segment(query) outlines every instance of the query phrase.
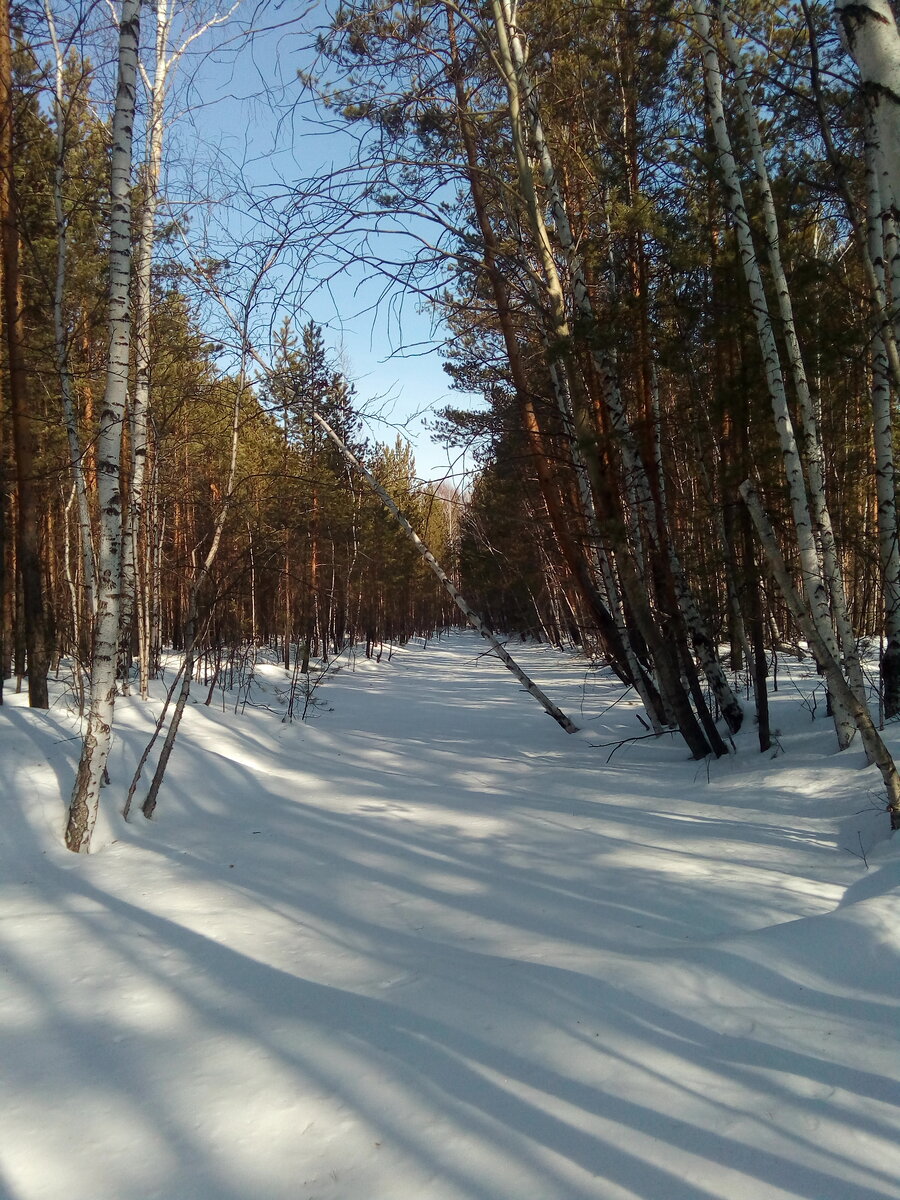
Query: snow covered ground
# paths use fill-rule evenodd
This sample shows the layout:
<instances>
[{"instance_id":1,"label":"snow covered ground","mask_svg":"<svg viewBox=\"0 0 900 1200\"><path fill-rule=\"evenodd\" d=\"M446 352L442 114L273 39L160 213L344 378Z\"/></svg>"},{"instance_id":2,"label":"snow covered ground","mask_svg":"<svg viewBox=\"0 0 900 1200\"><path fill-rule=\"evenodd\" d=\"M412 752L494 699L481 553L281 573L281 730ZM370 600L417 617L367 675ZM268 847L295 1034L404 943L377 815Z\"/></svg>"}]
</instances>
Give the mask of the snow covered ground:
<instances>
[{"instance_id":1,"label":"snow covered ground","mask_svg":"<svg viewBox=\"0 0 900 1200\"><path fill-rule=\"evenodd\" d=\"M643 731L617 684L547 647L510 647L586 731L569 739L466 634L345 667L315 694L323 702L308 723L282 723L284 670L260 669L259 707L234 714L234 692L189 709L153 823L114 815L160 702L120 701L107 809L90 858L71 856L61 846L62 817L79 749L64 696L49 713L32 712L14 695L0 711L0 1197L9 1200L878 1200L900 1197L900 843L887 839L878 777L856 746L839 756L820 702L815 721L783 667L772 719L781 732L778 755L759 756L750 727L729 760L694 764L676 739L608 745Z\"/></svg>"}]
</instances>

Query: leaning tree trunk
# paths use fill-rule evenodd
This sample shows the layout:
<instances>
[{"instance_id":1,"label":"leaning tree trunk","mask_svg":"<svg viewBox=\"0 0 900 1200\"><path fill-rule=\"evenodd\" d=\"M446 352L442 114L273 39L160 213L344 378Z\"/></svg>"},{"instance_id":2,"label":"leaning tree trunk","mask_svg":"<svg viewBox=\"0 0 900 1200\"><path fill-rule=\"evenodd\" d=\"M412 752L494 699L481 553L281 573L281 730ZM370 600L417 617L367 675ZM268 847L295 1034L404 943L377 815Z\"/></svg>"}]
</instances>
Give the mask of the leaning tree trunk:
<instances>
[{"instance_id":1,"label":"leaning tree trunk","mask_svg":"<svg viewBox=\"0 0 900 1200\"><path fill-rule=\"evenodd\" d=\"M731 31L732 21L721 0L711 0L721 26L727 54L732 67L745 122L763 214L766 252L777 301L785 350L798 406L804 454L809 481L809 497L822 552L824 575L848 681L860 702L865 703L866 689L855 636L850 620L840 560L826 495L824 448L818 411L811 390L794 318L792 298L781 256L779 225L756 110L749 89L744 61Z\"/></svg>"},{"instance_id":2,"label":"leaning tree trunk","mask_svg":"<svg viewBox=\"0 0 900 1200\"><path fill-rule=\"evenodd\" d=\"M426 564L436 576L447 593L465 617L468 623L491 647L504 666L519 680L523 687L568 734L577 733L579 728L550 700L539 686L527 675L463 597L425 543L418 535L391 496L375 477L360 461L321 415L313 409L312 416L323 431L335 445L347 462L358 471L401 527L407 538Z\"/></svg>"},{"instance_id":3,"label":"leaning tree trunk","mask_svg":"<svg viewBox=\"0 0 900 1200\"><path fill-rule=\"evenodd\" d=\"M597 562L589 562L579 553L554 494L555 488L524 366L507 284L498 262L500 250L497 237L489 217L481 180L481 169L457 49L452 13L447 11L448 34L457 104L457 120L465 153L469 188L484 250L484 267L493 295L495 309L525 434L532 452L540 489L566 566L594 621L606 654L616 673L636 686L655 728L660 725L650 694L644 685L643 672L630 645L625 625L615 617L616 595L608 589L610 580L604 576L608 606L604 605L597 584L604 557L599 538L590 530L593 502L582 462L580 470L577 462L574 429L569 430L580 501L592 540L598 551ZM550 372L560 410L567 421L567 401L560 399L556 366L551 363Z\"/></svg>"},{"instance_id":4,"label":"leaning tree trunk","mask_svg":"<svg viewBox=\"0 0 900 1200\"><path fill-rule=\"evenodd\" d=\"M121 447L128 385L131 333L129 294L131 271L131 184L133 127L141 0L123 0L119 21L118 81L112 131L110 191L111 202L108 301L109 349L105 392L97 440L98 495L100 512L100 536L98 549L97 618L94 631L89 714L78 773L68 813L66 844L73 852L88 852L98 809L100 788L110 750L115 697L119 630L122 515Z\"/></svg>"},{"instance_id":5,"label":"leaning tree trunk","mask_svg":"<svg viewBox=\"0 0 900 1200\"><path fill-rule=\"evenodd\" d=\"M159 793L189 696L194 672L200 595L217 557L226 521L233 505L237 474L237 459L243 399L247 386L245 360L239 373L233 410L229 473L221 506L216 521L211 542L203 563L192 582L187 616L183 632L184 650L181 684L173 713L147 795L142 805L142 814L150 820L157 806ZM143 757L130 787L123 814L127 818L129 814L131 800L149 751L149 746ZM154 743L160 728L157 728L150 745ZM246 327L242 333L246 339Z\"/></svg>"},{"instance_id":6,"label":"leaning tree trunk","mask_svg":"<svg viewBox=\"0 0 900 1200\"><path fill-rule=\"evenodd\" d=\"M900 779L893 759L876 728L868 708L859 701L850 687L832 650L821 637L811 615L795 587L770 524L766 516L753 483L748 480L743 483L739 490L751 516L772 573L796 622L806 638L829 688L851 715L859 731L868 760L877 766L884 782L892 830L900 829Z\"/></svg>"},{"instance_id":7,"label":"leaning tree trunk","mask_svg":"<svg viewBox=\"0 0 900 1200\"><path fill-rule=\"evenodd\" d=\"M838 650L831 621L828 593L822 575L801 458L790 413L779 353L744 199L743 190L728 131L722 95L722 80L717 49L712 39L705 0L694 0L694 26L700 39L710 121L717 149L726 202L734 219L741 262L754 316L774 422L780 443L789 492L805 593L813 623L831 658L838 661ZM844 749L852 742L856 727L839 694L832 694L832 707L839 746Z\"/></svg>"},{"instance_id":8,"label":"leaning tree trunk","mask_svg":"<svg viewBox=\"0 0 900 1200\"><path fill-rule=\"evenodd\" d=\"M537 96L527 68L521 37L515 24L509 0L492 0L500 63L508 95L519 182L541 258L556 338L568 341L569 333L563 292L543 214L534 189L533 170L522 135L525 122L537 156L541 177L553 217L555 229L569 273L576 316L593 332L597 329L596 316L555 168L543 128ZM602 387L603 399L621 451L624 468L625 491L635 529L640 516L658 555L662 554L656 510L650 479L626 415L616 373L607 353L600 348L595 337L590 337L589 350ZM740 728L743 712L718 661L712 641L704 627L674 549L665 555L681 611L711 688L732 731Z\"/></svg>"}]
</instances>

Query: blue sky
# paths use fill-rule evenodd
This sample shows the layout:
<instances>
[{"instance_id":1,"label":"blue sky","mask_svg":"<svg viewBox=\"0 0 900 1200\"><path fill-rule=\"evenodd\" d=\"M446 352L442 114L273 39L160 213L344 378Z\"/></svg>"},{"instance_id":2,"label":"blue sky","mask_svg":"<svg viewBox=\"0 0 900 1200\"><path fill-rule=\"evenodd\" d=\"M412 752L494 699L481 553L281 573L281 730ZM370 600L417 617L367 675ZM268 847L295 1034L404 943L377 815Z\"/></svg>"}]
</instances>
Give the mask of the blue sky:
<instances>
[{"instance_id":1,"label":"blue sky","mask_svg":"<svg viewBox=\"0 0 900 1200\"><path fill-rule=\"evenodd\" d=\"M230 23L212 31L185 56L171 105L174 122L170 136L170 191L173 196L188 186L208 195L214 203L226 196L234 176L241 174L252 198L283 189L320 166L342 165L351 151L351 140L337 131L324 129L296 81L297 69L311 65L309 30L322 7L314 6L303 19L300 4L271 5L264 13L251 40L241 34L253 13L245 3ZM312 317L326 329L326 341L355 381L362 407L380 413L383 419L370 421L370 435L391 443L398 432L413 442L419 475L429 478L464 471L472 462L431 443L421 418L449 403L462 406L479 402L452 392L437 349L445 333L433 329L430 316L419 311L415 296L394 294L386 301L378 302L385 283L362 269L347 267L335 273L326 286L286 286L282 302L273 304L268 314L276 327L287 314L298 324ZM237 197L207 214L232 236L239 230L251 241L256 229L247 212L250 202Z\"/></svg>"}]
</instances>

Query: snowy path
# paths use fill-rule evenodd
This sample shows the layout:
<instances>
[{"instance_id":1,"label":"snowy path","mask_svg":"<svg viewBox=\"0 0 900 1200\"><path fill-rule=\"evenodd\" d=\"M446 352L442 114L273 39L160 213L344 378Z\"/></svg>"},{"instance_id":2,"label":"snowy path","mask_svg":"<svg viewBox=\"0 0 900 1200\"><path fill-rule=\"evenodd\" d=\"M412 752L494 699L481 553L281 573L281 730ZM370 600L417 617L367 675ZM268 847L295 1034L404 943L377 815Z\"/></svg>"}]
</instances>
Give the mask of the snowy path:
<instances>
[{"instance_id":1,"label":"snowy path","mask_svg":"<svg viewBox=\"0 0 900 1200\"><path fill-rule=\"evenodd\" d=\"M785 756L760 758L748 729L735 759L698 767L675 741L638 742L613 756L591 745L642 731L612 683L544 647L522 649L523 664L591 733L568 739L465 634L339 673L319 694L331 707L306 724L283 725L271 712L192 708L153 824L109 822L103 852L78 861L59 847L58 829L76 750L63 708L39 715L14 704L0 710L0 769L5 819L0 835L0 1197L4 1200L735 1200L900 1200L900 855L894 843L876 847L867 868L855 855L885 816L866 812L878 781L857 750L835 757L824 719L812 724L789 687L775 704ZM119 786L144 739L150 717L132 700L122 704L113 778ZM269 703L275 706L277 669L268 668Z\"/></svg>"}]
</instances>

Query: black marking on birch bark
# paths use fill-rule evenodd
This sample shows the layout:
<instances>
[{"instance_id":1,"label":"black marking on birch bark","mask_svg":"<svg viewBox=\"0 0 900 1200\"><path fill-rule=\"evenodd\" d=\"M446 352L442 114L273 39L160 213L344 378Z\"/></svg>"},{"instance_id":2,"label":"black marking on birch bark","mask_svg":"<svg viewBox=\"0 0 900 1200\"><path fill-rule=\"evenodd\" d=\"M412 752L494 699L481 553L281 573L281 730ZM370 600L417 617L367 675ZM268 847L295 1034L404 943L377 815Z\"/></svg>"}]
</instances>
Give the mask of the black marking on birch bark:
<instances>
[{"instance_id":1,"label":"black marking on birch bark","mask_svg":"<svg viewBox=\"0 0 900 1200\"><path fill-rule=\"evenodd\" d=\"M852 30L846 27L855 22L856 28L860 28L869 20L886 25L890 24L888 18L870 8L866 4L855 3L841 6L839 10L840 18L845 27L849 39Z\"/></svg>"}]
</instances>

